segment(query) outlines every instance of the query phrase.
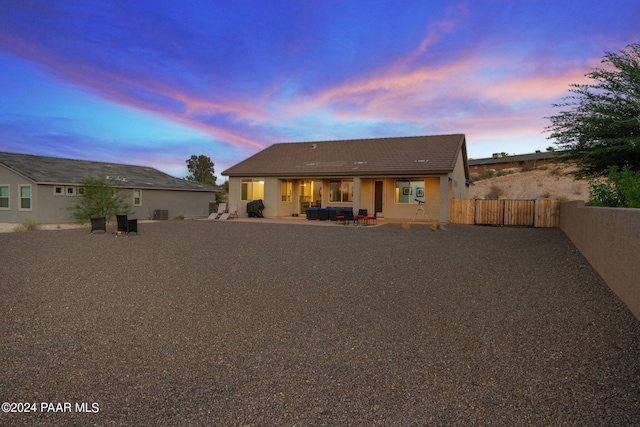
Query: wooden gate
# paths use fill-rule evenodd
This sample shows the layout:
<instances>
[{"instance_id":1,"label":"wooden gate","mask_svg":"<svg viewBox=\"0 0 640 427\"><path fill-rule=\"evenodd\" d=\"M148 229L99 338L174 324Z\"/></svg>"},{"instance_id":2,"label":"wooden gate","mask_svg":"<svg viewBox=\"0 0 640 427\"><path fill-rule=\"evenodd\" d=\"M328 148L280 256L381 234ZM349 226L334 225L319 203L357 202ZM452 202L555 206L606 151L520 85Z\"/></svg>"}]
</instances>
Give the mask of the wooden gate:
<instances>
[{"instance_id":1,"label":"wooden gate","mask_svg":"<svg viewBox=\"0 0 640 427\"><path fill-rule=\"evenodd\" d=\"M546 199L528 200L498 199L452 199L451 206L451 223L458 224L497 225L547 227L559 227L559 201Z\"/></svg>"}]
</instances>

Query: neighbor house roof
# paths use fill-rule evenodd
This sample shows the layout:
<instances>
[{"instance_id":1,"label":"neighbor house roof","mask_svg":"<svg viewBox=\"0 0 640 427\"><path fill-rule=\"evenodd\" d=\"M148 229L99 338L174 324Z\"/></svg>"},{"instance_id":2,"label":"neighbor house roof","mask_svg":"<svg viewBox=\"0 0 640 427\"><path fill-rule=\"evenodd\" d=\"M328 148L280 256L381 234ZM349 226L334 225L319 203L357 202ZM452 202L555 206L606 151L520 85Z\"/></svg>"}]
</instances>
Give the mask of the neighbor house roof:
<instances>
[{"instance_id":1,"label":"neighbor house roof","mask_svg":"<svg viewBox=\"0 0 640 427\"><path fill-rule=\"evenodd\" d=\"M424 136L305 142L274 144L245 160L226 170L221 174L229 176L264 177L268 176L289 177L327 177L350 176L419 176L449 173L453 171L461 151L465 162L465 173L469 172L466 166L466 143L464 134Z\"/></svg>"},{"instance_id":2,"label":"neighbor house roof","mask_svg":"<svg viewBox=\"0 0 640 427\"><path fill-rule=\"evenodd\" d=\"M203 191L219 191L213 187L173 177L151 167L60 158L34 155L0 152L0 164L38 184L57 184L74 185L81 184L82 180L89 176L97 177L102 176L112 181L115 185L128 188L146 188L176 190Z\"/></svg>"},{"instance_id":3,"label":"neighbor house roof","mask_svg":"<svg viewBox=\"0 0 640 427\"><path fill-rule=\"evenodd\" d=\"M472 166L490 164L508 163L515 162L520 162L536 160L544 160L551 159L557 157L558 153L556 152L540 152L536 153L532 153L528 154L516 155L502 156L494 155L494 157L487 158L473 159L469 159L468 164Z\"/></svg>"}]
</instances>

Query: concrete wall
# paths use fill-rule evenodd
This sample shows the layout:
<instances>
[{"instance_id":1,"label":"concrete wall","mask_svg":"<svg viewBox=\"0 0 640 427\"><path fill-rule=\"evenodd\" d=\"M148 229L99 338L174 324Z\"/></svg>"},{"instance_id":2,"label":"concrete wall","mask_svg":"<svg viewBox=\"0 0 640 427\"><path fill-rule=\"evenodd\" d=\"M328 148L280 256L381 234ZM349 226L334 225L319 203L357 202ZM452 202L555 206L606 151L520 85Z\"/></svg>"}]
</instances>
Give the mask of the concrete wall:
<instances>
[{"instance_id":1,"label":"concrete wall","mask_svg":"<svg viewBox=\"0 0 640 427\"><path fill-rule=\"evenodd\" d=\"M560 210L560 227L600 275L611 289L629 308L634 315L640 320L640 209L588 207L581 201L562 202Z\"/></svg>"}]
</instances>

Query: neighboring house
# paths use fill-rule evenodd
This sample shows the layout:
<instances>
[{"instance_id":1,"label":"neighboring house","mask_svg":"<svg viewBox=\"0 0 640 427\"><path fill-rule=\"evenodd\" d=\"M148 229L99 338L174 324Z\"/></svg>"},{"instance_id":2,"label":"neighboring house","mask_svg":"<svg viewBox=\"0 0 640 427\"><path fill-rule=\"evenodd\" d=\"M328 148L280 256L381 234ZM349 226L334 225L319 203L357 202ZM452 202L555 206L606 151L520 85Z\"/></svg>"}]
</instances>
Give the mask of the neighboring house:
<instances>
[{"instance_id":1,"label":"neighboring house","mask_svg":"<svg viewBox=\"0 0 640 427\"><path fill-rule=\"evenodd\" d=\"M491 158L469 159L469 165L470 173L478 173L490 170L495 171L514 168L534 169L550 162L557 156L557 152L541 152L519 155L512 155L502 156L499 154L494 154Z\"/></svg>"},{"instance_id":2,"label":"neighboring house","mask_svg":"<svg viewBox=\"0 0 640 427\"><path fill-rule=\"evenodd\" d=\"M307 207L351 207L356 211L362 209L388 219L413 219L417 210L418 200L423 202L428 219L449 222L450 198L467 198L469 179L465 135L457 135L425 136L275 144L223 172L229 179L229 204L238 204L238 214L246 216L246 203L252 200L264 199L264 217L284 217L305 214ZM421 213L418 219L425 219Z\"/></svg>"},{"instance_id":3,"label":"neighboring house","mask_svg":"<svg viewBox=\"0 0 640 427\"><path fill-rule=\"evenodd\" d=\"M181 215L187 217L206 217L209 212L209 203L215 201L216 188L176 178L150 167L69 159L41 156L0 152L0 222L18 223L24 219L29 218L39 223L66 223L74 222L69 208L75 205L80 192L82 180L89 176L106 178L116 186L121 187L125 195L125 200L134 213L129 216L141 219L165 219Z\"/></svg>"}]
</instances>

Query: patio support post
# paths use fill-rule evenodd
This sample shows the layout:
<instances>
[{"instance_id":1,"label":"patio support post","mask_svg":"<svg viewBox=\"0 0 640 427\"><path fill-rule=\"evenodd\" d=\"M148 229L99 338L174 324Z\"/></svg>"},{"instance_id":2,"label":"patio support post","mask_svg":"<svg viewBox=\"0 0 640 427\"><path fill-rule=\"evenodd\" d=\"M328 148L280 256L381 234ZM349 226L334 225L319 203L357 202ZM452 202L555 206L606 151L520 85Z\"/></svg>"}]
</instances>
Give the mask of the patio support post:
<instances>
[{"instance_id":1,"label":"patio support post","mask_svg":"<svg viewBox=\"0 0 640 427\"><path fill-rule=\"evenodd\" d=\"M449 223L449 208L450 210L449 201L449 179L448 175L444 175L440 177L439 209L438 221L442 223Z\"/></svg>"},{"instance_id":2,"label":"patio support post","mask_svg":"<svg viewBox=\"0 0 640 427\"><path fill-rule=\"evenodd\" d=\"M361 181L360 177L355 176L357 177L353 177L353 209L356 214L359 208L360 208L361 190Z\"/></svg>"}]
</instances>

